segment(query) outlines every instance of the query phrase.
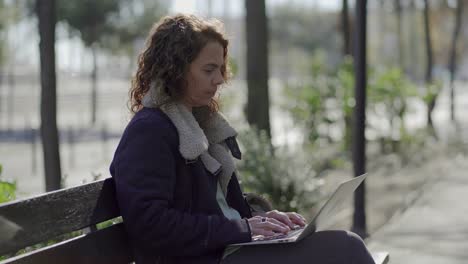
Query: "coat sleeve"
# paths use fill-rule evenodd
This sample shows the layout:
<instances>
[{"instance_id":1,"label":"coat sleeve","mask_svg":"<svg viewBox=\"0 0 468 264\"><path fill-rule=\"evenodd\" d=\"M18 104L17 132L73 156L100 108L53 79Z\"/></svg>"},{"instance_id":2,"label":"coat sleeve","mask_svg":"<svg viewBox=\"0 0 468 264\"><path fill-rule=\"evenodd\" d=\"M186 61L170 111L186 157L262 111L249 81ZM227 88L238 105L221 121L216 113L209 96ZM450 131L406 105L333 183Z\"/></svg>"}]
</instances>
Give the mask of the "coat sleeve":
<instances>
[{"instance_id":1,"label":"coat sleeve","mask_svg":"<svg viewBox=\"0 0 468 264\"><path fill-rule=\"evenodd\" d=\"M176 184L176 165L174 151L170 146L168 137L163 134L169 129L163 127L158 123L148 119L140 119L128 125L117 150L111 169L115 181L117 198L123 220L129 236L132 241L142 247L172 256L196 256L220 249L231 243L247 242L251 240L250 232L245 219L237 220L230 220L222 216L216 215L190 214L172 208L173 195Z\"/></svg>"}]
</instances>

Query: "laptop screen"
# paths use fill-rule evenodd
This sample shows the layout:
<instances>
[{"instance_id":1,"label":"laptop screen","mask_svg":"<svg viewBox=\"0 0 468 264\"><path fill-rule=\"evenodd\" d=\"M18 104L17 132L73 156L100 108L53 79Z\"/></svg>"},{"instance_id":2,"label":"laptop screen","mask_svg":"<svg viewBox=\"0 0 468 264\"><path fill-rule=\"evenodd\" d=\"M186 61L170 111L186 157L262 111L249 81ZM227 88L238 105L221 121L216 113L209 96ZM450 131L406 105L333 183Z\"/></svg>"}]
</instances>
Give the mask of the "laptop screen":
<instances>
[{"instance_id":1,"label":"laptop screen","mask_svg":"<svg viewBox=\"0 0 468 264\"><path fill-rule=\"evenodd\" d=\"M333 221L332 219L338 214L347 200L351 199L354 192L358 187L364 180L368 174L364 174L344 182L340 184L333 194L329 198L306 228L297 239L299 240L305 237L314 232L318 231L322 231L327 229Z\"/></svg>"}]
</instances>

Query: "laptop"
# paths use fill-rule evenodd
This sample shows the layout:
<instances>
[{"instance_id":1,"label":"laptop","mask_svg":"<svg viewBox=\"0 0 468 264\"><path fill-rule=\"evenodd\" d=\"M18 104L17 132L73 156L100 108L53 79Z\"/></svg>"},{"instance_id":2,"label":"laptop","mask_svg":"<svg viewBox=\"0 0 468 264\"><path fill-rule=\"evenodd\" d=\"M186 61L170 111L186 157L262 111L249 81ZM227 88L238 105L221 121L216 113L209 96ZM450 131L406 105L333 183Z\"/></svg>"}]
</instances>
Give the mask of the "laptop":
<instances>
[{"instance_id":1,"label":"laptop","mask_svg":"<svg viewBox=\"0 0 468 264\"><path fill-rule=\"evenodd\" d=\"M333 217L338 214L341 209L341 207L345 202L351 198L353 193L364 180L368 174L364 174L341 183L338 187L313 218L311 222L304 227L294 229L286 234L281 234L269 237L259 236L254 236L251 242L232 244L229 246L241 246L265 244L284 243L294 243L299 241L318 231L326 230Z\"/></svg>"}]
</instances>

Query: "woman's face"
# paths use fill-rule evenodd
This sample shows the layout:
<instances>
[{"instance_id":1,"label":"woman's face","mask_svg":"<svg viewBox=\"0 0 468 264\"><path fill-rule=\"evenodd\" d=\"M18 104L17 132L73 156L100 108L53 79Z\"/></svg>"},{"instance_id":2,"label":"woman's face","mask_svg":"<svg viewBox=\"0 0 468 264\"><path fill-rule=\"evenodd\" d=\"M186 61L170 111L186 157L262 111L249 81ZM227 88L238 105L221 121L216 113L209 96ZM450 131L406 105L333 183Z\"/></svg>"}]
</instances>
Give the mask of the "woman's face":
<instances>
[{"instance_id":1,"label":"woman's face","mask_svg":"<svg viewBox=\"0 0 468 264\"><path fill-rule=\"evenodd\" d=\"M189 107L189 108L209 105L212 99L215 95L220 85L225 82L221 70L225 63L223 53L224 55L224 50L221 44L217 42L209 42L202 49L194 61L190 64L189 69L186 75L187 85L182 98L182 103Z\"/></svg>"}]
</instances>

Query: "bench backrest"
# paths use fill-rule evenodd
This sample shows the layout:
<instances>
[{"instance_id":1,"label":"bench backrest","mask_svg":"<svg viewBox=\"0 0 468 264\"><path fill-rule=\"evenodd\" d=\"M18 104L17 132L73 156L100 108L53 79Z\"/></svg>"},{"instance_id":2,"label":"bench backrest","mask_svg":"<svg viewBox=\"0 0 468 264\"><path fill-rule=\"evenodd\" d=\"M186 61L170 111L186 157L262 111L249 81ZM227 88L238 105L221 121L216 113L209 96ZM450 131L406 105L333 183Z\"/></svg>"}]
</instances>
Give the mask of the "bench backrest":
<instances>
[{"instance_id":1,"label":"bench backrest","mask_svg":"<svg viewBox=\"0 0 468 264\"><path fill-rule=\"evenodd\" d=\"M74 238L39 249L26 254L10 258L0 263L127 263L132 262L133 258L128 244L128 240L122 223L116 224L109 227L97 230L96 224L121 216L115 198L115 190L113 178L106 179L79 186L46 193L32 198L0 204L0 225L7 223L12 223L20 228L12 238L5 240L0 238L0 255L11 254L27 247L53 239L58 236L79 230L86 229L85 233Z\"/></svg>"}]
</instances>

